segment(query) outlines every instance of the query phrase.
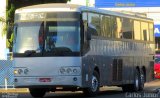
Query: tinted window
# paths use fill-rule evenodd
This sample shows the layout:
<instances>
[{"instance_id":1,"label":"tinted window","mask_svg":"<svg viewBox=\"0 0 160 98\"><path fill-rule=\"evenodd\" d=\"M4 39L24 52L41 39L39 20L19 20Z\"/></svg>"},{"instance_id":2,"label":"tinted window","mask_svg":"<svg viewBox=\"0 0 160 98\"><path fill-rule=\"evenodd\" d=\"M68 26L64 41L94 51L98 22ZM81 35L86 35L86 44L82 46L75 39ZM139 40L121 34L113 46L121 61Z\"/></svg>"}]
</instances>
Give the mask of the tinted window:
<instances>
[{"instance_id":1,"label":"tinted window","mask_svg":"<svg viewBox=\"0 0 160 98\"><path fill-rule=\"evenodd\" d=\"M122 23L122 30L121 28L122 37L126 39L132 39L133 35L133 21L132 20L127 18L123 18Z\"/></svg>"},{"instance_id":2,"label":"tinted window","mask_svg":"<svg viewBox=\"0 0 160 98\"><path fill-rule=\"evenodd\" d=\"M141 22L141 39L146 41L149 40L149 34L148 23L144 22Z\"/></svg>"},{"instance_id":3,"label":"tinted window","mask_svg":"<svg viewBox=\"0 0 160 98\"><path fill-rule=\"evenodd\" d=\"M29 50L34 50L38 53L40 53L42 51L43 41L43 29L44 27L43 22L23 22L15 24L18 25L14 28L16 28L15 35L16 35L15 38L16 38L13 51L16 53L24 53Z\"/></svg>"},{"instance_id":4,"label":"tinted window","mask_svg":"<svg viewBox=\"0 0 160 98\"><path fill-rule=\"evenodd\" d=\"M107 37L111 37L112 35L111 29L110 26L110 16L102 15L101 18L101 35Z\"/></svg>"},{"instance_id":5,"label":"tinted window","mask_svg":"<svg viewBox=\"0 0 160 98\"><path fill-rule=\"evenodd\" d=\"M140 26L140 22L138 21L134 21L134 39L136 40L140 40L140 36L141 32L140 34L141 31Z\"/></svg>"},{"instance_id":6,"label":"tinted window","mask_svg":"<svg viewBox=\"0 0 160 98\"><path fill-rule=\"evenodd\" d=\"M149 29L150 37L150 41L154 41L154 28L153 23L149 23Z\"/></svg>"},{"instance_id":7,"label":"tinted window","mask_svg":"<svg viewBox=\"0 0 160 98\"><path fill-rule=\"evenodd\" d=\"M118 38L122 38L122 19L117 17L116 20L116 28L115 37Z\"/></svg>"},{"instance_id":8,"label":"tinted window","mask_svg":"<svg viewBox=\"0 0 160 98\"><path fill-rule=\"evenodd\" d=\"M47 52L51 52L55 50L57 48L67 48L74 52L76 52L80 51L80 29L79 22L77 21L64 21L66 22L58 21L51 21L46 23L46 29L45 46L45 51Z\"/></svg>"},{"instance_id":9,"label":"tinted window","mask_svg":"<svg viewBox=\"0 0 160 98\"><path fill-rule=\"evenodd\" d=\"M117 26L116 17L112 16L110 18L111 31L113 37L116 38Z\"/></svg>"},{"instance_id":10,"label":"tinted window","mask_svg":"<svg viewBox=\"0 0 160 98\"><path fill-rule=\"evenodd\" d=\"M88 25L90 28L95 29L94 32L91 32L93 36L94 35L101 35L100 32L100 19L99 14L92 13L88 13ZM93 31L92 29L91 31Z\"/></svg>"}]
</instances>

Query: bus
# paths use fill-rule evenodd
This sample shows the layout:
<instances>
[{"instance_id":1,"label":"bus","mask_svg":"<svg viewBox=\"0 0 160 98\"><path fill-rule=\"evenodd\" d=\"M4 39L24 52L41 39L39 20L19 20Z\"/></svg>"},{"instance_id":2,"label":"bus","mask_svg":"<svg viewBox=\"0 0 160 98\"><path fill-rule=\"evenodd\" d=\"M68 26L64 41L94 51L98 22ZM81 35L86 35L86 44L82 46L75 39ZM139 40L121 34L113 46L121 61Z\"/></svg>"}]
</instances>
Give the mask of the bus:
<instances>
[{"instance_id":1,"label":"bus","mask_svg":"<svg viewBox=\"0 0 160 98\"><path fill-rule=\"evenodd\" d=\"M122 91L139 91L143 90L145 81L146 82L152 81L154 77L154 54L155 50L153 27L153 20L137 14L127 14L123 12L117 12L78 5L68 4L42 4L38 5L30 6L18 9L15 12L13 56L14 72L14 80L16 88L29 88L30 94L34 97L43 97L46 92L53 91L81 91L88 96L94 96L98 94L100 87L107 86L115 86L122 87Z\"/></svg>"}]
</instances>

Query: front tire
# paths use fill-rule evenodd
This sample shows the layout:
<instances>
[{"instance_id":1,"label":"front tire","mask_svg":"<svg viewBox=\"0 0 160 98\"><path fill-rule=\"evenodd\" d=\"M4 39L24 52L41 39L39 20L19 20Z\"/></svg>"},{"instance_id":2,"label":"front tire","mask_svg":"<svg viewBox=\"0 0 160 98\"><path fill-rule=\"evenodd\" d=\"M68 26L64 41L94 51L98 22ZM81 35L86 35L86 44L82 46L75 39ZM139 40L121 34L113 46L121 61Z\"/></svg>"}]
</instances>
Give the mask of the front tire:
<instances>
[{"instance_id":1,"label":"front tire","mask_svg":"<svg viewBox=\"0 0 160 98\"><path fill-rule=\"evenodd\" d=\"M30 94L35 98L44 97L44 96L46 92L47 91L43 89L33 88L29 88Z\"/></svg>"},{"instance_id":2,"label":"front tire","mask_svg":"<svg viewBox=\"0 0 160 98\"><path fill-rule=\"evenodd\" d=\"M88 88L84 88L83 91L83 93L88 96L94 96L98 95L100 86L100 82L99 79L100 81L99 77L99 73L98 75L97 71L94 71L92 78L91 85L92 86Z\"/></svg>"}]
</instances>

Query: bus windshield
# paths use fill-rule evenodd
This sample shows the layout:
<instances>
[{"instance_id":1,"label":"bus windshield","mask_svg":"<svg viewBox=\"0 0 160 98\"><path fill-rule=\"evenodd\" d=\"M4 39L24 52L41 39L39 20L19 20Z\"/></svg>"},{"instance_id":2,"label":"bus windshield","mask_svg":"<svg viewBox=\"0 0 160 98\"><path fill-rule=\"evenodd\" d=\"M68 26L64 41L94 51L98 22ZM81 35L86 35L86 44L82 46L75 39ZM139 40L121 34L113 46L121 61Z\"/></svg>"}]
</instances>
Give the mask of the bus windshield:
<instances>
[{"instance_id":1,"label":"bus windshield","mask_svg":"<svg viewBox=\"0 0 160 98\"><path fill-rule=\"evenodd\" d=\"M28 50L37 50L37 52L38 52L40 52L40 50L39 51L38 50L39 49L40 49L41 46L42 44L41 45L39 38L40 40L39 36L43 31L44 25L43 27L43 22L20 22L22 23L17 23L15 27L15 43L14 50L12 50L16 53L23 53Z\"/></svg>"},{"instance_id":2,"label":"bus windshield","mask_svg":"<svg viewBox=\"0 0 160 98\"><path fill-rule=\"evenodd\" d=\"M54 20L41 21L37 21L17 22L15 25L15 39L13 52L16 53L24 53L28 52L39 53L45 53L62 52L80 52L80 23L78 18L78 20L74 20L72 19L68 20L66 19L65 21L60 19L52 19Z\"/></svg>"},{"instance_id":3,"label":"bus windshield","mask_svg":"<svg viewBox=\"0 0 160 98\"><path fill-rule=\"evenodd\" d=\"M68 47L68 50L76 52L80 51L80 33L79 22L71 21L50 21L46 23L46 28L45 45L45 52L48 52L53 51L58 48L59 49L67 49Z\"/></svg>"}]
</instances>

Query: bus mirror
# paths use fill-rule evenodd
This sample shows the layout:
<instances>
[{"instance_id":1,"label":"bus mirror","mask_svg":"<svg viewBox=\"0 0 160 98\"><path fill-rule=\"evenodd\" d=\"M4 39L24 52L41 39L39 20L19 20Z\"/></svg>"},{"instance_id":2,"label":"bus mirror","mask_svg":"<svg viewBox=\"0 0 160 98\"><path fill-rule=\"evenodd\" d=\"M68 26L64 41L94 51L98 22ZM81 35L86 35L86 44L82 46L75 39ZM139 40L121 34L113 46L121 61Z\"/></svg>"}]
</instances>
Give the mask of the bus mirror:
<instances>
[{"instance_id":1,"label":"bus mirror","mask_svg":"<svg viewBox=\"0 0 160 98\"><path fill-rule=\"evenodd\" d=\"M11 37L12 31L12 27L8 26L7 31L7 39L10 39Z\"/></svg>"},{"instance_id":2,"label":"bus mirror","mask_svg":"<svg viewBox=\"0 0 160 98\"><path fill-rule=\"evenodd\" d=\"M89 25L87 31L87 40L91 40L91 36L93 35L97 36L97 34L98 36L97 31L94 27L95 26Z\"/></svg>"}]
</instances>

